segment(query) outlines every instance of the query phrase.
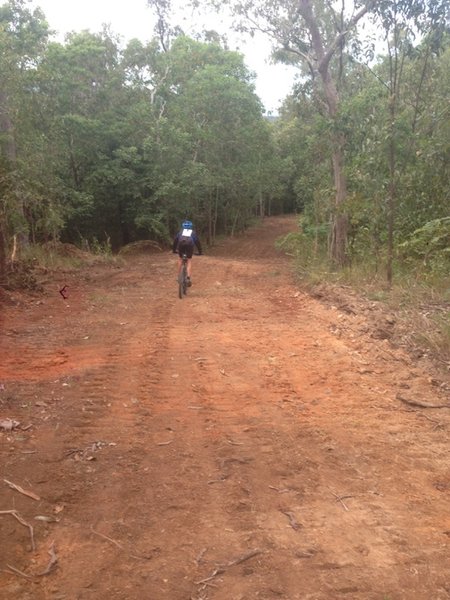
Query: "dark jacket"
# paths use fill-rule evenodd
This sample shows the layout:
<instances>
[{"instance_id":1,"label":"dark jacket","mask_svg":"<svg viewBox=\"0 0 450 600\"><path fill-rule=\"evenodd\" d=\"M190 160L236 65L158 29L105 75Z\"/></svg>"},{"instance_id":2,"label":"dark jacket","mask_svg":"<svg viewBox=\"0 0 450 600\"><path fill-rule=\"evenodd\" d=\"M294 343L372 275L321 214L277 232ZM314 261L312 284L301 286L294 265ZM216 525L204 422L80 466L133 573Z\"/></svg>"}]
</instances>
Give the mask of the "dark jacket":
<instances>
[{"instance_id":1,"label":"dark jacket","mask_svg":"<svg viewBox=\"0 0 450 600\"><path fill-rule=\"evenodd\" d=\"M200 241L194 229L193 231L190 240L182 237L183 230L180 230L176 235L173 241L172 250L174 252L176 252L181 241L187 244L191 244L196 246L199 254L202 254L202 249Z\"/></svg>"}]
</instances>

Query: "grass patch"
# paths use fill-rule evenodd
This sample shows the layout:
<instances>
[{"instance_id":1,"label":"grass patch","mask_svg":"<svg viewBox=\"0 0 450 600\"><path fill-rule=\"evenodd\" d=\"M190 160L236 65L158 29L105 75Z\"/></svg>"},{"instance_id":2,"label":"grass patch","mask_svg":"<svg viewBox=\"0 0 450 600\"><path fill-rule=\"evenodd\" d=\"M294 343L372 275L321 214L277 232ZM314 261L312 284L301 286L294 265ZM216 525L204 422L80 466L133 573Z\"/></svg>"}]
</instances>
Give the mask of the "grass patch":
<instances>
[{"instance_id":1,"label":"grass patch","mask_svg":"<svg viewBox=\"0 0 450 600\"><path fill-rule=\"evenodd\" d=\"M33 245L24 250L22 254L22 259L36 266L34 267L52 270L77 270L95 264L122 264L122 260L111 253L109 249L101 246L97 246L94 252L89 252L79 249L76 245L58 242L52 242L42 245Z\"/></svg>"},{"instance_id":2,"label":"grass patch","mask_svg":"<svg viewBox=\"0 0 450 600\"><path fill-rule=\"evenodd\" d=\"M401 332L402 342L411 349L420 349L431 358L442 365L450 366L450 275L442 273L425 273L411 266L406 267L398 265L394 271L394 281L392 286L388 288L385 275L368 263L356 264L338 271L331 268L326 258L312 255L307 261L301 252L295 252L295 272L303 287L313 294L320 289L320 297L324 299L328 296L331 300L338 289L340 297L347 290L365 300L378 305L381 310L395 315L398 331Z\"/></svg>"},{"instance_id":3,"label":"grass patch","mask_svg":"<svg viewBox=\"0 0 450 600\"><path fill-rule=\"evenodd\" d=\"M103 251L100 247L98 253L86 252L71 244L64 244L57 241L42 245L31 245L21 250L19 258L14 261L8 263L4 287L5 289L16 290L42 291L42 275L49 272L57 271L64 272L77 271L93 265L109 265L122 266L125 261L121 258L113 255L108 251Z\"/></svg>"}]
</instances>

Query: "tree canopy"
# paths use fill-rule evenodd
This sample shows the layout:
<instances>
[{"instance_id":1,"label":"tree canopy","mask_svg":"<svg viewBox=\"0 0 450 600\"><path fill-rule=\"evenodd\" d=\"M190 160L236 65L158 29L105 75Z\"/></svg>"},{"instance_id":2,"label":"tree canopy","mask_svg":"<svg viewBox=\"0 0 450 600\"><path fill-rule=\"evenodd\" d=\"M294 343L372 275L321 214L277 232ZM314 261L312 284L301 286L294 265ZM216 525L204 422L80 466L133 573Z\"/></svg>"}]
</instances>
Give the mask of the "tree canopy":
<instances>
[{"instance_id":1,"label":"tree canopy","mask_svg":"<svg viewBox=\"0 0 450 600\"><path fill-rule=\"evenodd\" d=\"M87 244L108 242L114 248L145 237L165 243L183 218L190 217L211 244L218 234L231 234L246 227L254 217L274 212L303 212L303 234L315 251L326 250L337 265L361 259L378 266L385 265L392 280L393 263L422 255L427 269L442 268L449 256L445 244L448 228L450 147L449 142L450 37L446 2L386 0L379 2L332 3L321 0L240 2L229 0L241 30L266 32L273 40L274 59L297 65L299 76L278 117L267 119L242 53L229 50L219 33L207 32L201 41L186 35L172 23L170 0L149 1L159 20L151 41L130 40L123 46L111 30L71 32L62 43L53 40L44 14L24 0L10 0L0 7L0 273L4 274L13 247L56 240ZM369 36L357 25L364 23L370 33L369 18L376 23L385 45L376 58ZM437 230L438 242L428 234Z\"/></svg>"}]
</instances>

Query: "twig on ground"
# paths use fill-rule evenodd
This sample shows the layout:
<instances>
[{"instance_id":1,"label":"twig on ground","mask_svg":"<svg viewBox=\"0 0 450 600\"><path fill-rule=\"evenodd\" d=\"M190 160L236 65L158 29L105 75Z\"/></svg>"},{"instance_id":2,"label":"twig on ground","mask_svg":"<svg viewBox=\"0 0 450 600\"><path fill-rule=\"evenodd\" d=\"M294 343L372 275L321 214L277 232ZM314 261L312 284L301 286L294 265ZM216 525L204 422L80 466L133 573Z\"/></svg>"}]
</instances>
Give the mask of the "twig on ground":
<instances>
[{"instance_id":1,"label":"twig on ground","mask_svg":"<svg viewBox=\"0 0 450 600\"><path fill-rule=\"evenodd\" d=\"M91 527L91 531L98 536L110 542L115 545L121 550L125 552L127 552L124 546L115 540L93 529L92 525ZM149 560L152 558L149 556L142 555L136 554L130 554L128 555L135 559L142 560Z\"/></svg>"},{"instance_id":2,"label":"twig on ground","mask_svg":"<svg viewBox=\"0 0 450 600\"><path fill-rule=\"evenodd\" d=\"M24 489L20 486L9 481L5 479L3 481L12 489L13 489L24 495L29 497L39 502L40 498L40 497L34 493L30 491L28 491Z\"/></svg>"},{"instance_id":3,"label":"twig on ground","mask_svg":"<svg viewBox=\"0 0 450 600\"><path fill-rule=\"evenodd\" d=\"M293 512L281 510L281 512L287 516L289 520L289 523L292 528L297 531L301 528L301 526L298 522Z\"/></svg>"},{"instance_id":4,"label":"twig on ground","mask_svg":"<svg viewBox=\"0 0 450 600\"><path fill-rule=\"evenodd\" d=\"M207 549L206 547L202 549L198 555L195 560L196 564L199 565L202 561L204 556L207 551Z\"/></svg>"},{"instance_id":5,"label":"twig on ground","mask_svg":"<svg viewBox=\"0 0 450 600\"><path fill-rule=\"evenodd\" d=\"M65 455L67 456L71 456L73 454L78 454L76 453L82 454L84 451L82 449L74 448L72 449L68 449L70 450L65 451Z\"/></svg>"},{"instance_id":6,"label":"twig on ground","mask_svg":"<svg viewBox=\"0 0 450 600\"><path fill-rule=\"evenodd\" d=\"M214 570L210 576L200 581L196 582L196 585L206 584L213 579L218 575L224 573L226 569L235 566L252 558L262 553L263 551L259 549L255 549L223 565L220 565Z\"/></svg>"},{"instance_id":7,"label":"twig on ground","mask_svg":"<svg viewBox=\"0 0 450 600\"><path fill-rule=\"evenodd\" d=\"M48 575L53 569L56 565L58 561L58 558L56 554L55 547L55 542L53 541L48 552L50 556L50 560L48 564L46 569L42 572L37 574L39 577Z\"/></svg>"},{"instance_id":8,"label":"twig on ground","mask_svg":"<svg viewBox=\"0 0 450 600\"><path fill-rule=\"evenodd\" d=\"M124 548L120 543L113 539L93 529L92 525L91 527L91 531L95 534L104 539L112 543L118 547L119 549L124 550Z\"/></svg>"},{"instance_id":9,"label":"twig on ground","mask_svg":"<svg viewBox=\"0 0 450 600\"><path fill-rule=\"evenodd\" d=\"M173 440L172 440L165 442L161 442L156 445L158 446L166 446L171 444L172 442L173 444Z\"/></svg>"},{"instance_id":10,"label":"twig on ground","mask_svg":"<svg viewBox=\"0 0 450 600\"><path fill-rule=\"evenodd\" d=\"M283 488L281 489L274 486L269 485L268 487L273 490L279 493L287 493L293 490L290 489L288 488Z\"/></svg>"},{"instance_id":11,"label":"twig on ground","mask_svg":"<svg viewBox=\"0 0 450 600\"><path fill-rule=\"evenodd\" d=\"M228 475L224 475L218 479L212 480L210 480L206 483L209 485L211 485L217 483L223 483L228 477Z\"/></svg>"},{"instance_id":12,"label":"twig on ground","mask_svg":"<svg viewBox=\"0 0 450 600\"><path fill-rule=\"evenodd\" d=\"M18 569L8 564L7 567L11 572L27 579L32 580L38 577L42 577L47 575L51 573L58 561L55 549L55 542L53 541L48 552L50 556L50 560L45 570L39 573L29 575Z\"/></svg>"},{"instance_id":13,"label":"twig on ground","mask_svg":"<svg viewBox=\"0 0 450 600\"><path fill-rule=\"evenodd\" d=\"M243 555L232 561L231 561L225 565L226 568L230 567L235 566L252 558L262 553L263 551L259 549L255 549Z\"/></svg>"},{"instance_id":14,"label":"twig on ground","mask_svg":"<svg viewBox=\"0 0 450 600\"><path fill-rule=\"evenodd\" d=\"M15 574L19 575L29 580L33 580L33 576L31 576L16 568L8 564L7 563L7 568ZM6 570L5 570L5 572L10 572Z\"/></svg>"},{"instance_id":15,"label":"twig on ground","mask_svg":"<svg viewBox=\"0 0 450 600\"><path fill-rule=\"evenodd\" d=\"M337 502L340 502L345 510L348 511L349 511L349 509L345 503L342 501L345 499L355 497L352 495L346 495L340 496L332 492L332 493L335 497Z\"/></svg>"},{"instance_id":16,"label":"twig on ground","mask_svg":"<svg viewBox=\"0 0 450 600\"><path fill-rule=\"evenodd\" d=\"M18 514L16 510L10 510L8 511L0 511L0 515L5 514L9 514L13 516L20 523L29 529L30 533L31 542L32 550L35 551L34 531L32 526L28 523Z\"/></svg>"}]
</instances>

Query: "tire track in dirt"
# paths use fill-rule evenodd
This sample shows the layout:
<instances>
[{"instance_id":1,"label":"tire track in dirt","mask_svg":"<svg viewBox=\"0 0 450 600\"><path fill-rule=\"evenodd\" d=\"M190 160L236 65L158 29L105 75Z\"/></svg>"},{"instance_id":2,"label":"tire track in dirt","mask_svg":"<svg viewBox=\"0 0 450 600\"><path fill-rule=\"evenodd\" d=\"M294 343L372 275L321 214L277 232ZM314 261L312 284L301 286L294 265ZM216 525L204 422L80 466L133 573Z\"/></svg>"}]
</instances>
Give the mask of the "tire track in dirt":
<instances>
[{"instance_id":1,"label":"tire track in dirt","mask_svg":"<svg viewBox=\"0 0 450 600\"><path fill-rule=\"evenodd\" d=\"M21 367L10 381L19 400L32 394L51 399L37 411L31 395L24 413L37 420L33 434L11 434L4 475L23 484L27 481L44 498L34 511L59 515L59 523L36 525L37 564L45 564L47 544L55 538L60 568L37 585L3 573L0 577L0 594L23 599L230 600L284 599L421 600L448 598L448 528L446 517L447 448L442 429L433 429L433 422L400 412L392 400L393 379L407 376L407 359L404 368L384 369L362 349L360 340L335 337L336 312L320 305L296 289L290 273L290 262L273 250L274 237L294 228L294 219L271 219L194 262L194 284L185 300L176 299L175 264L166 254L130 259L123 269L95 273L77 290L78 302L56 322L59 327L45 333L57 305L49 298L40 313L34 304L25 322L12 328L30 345L35 363L48 361L47 374L31 381L37 370ZM0 526L15 543L0 551L0 561L28 570L30 556L23 553L28 537L21 524L0 521ZM13 501L27 519L34 519L29 499L0 493L1 506L10 507ZM38 452L25 459L19 454L25 443ZM20 402L10 402L9 406L20 419ZM21 357L19 344L8 366ZM63 347L65 363L57 363ZM443 414L442 428L450 423ZM370 369L360 369L370 359Z\"/></svg>"}]
</instances>

